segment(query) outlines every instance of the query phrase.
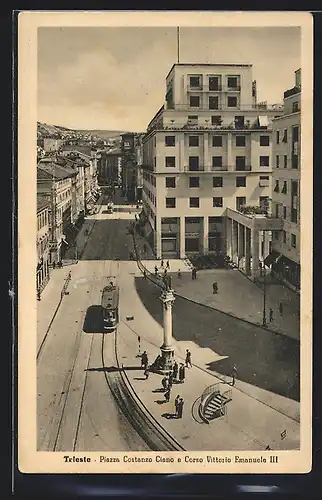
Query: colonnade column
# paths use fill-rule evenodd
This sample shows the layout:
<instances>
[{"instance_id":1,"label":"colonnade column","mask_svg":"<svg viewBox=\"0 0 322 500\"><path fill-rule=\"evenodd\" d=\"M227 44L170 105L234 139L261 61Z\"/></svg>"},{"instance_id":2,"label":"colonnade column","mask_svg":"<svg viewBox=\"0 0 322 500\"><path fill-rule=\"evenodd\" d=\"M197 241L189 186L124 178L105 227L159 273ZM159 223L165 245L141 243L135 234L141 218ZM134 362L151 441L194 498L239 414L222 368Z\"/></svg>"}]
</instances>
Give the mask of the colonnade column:
<instances>
[{"instance_id":1,"label":"colonnade column","mask_svg":"<svg viewBox=\"0 0 322 500\"><path fill-rule=\"evenodd\" d=\"M232 218L231 220L228 216L226 219L226 253L231 260L232 258Z\"/></svg>"},{"instance_id":2,"label":"colonnade column","mask_svg":"<svg viewBox=\"0 0 322 500\"><path fill-rule=\"evenodd\" d=\"M182 216L180 218L180 240L179 238L180 244L180 259L184 259L185 257L185 218L186 217Z\"/></svg>"},{"instance_id":3,"label":"colonnade column","mask_svg":"<svg viewBox=\"0 0 322 500\"><path fill-rule=\"evenodd\" d=\"M245 227L245 271L246 275L249 275L251 271L251 231L249 228Z\"/></svg>"},{"instance_id":4,"label":"colonnade column","mask_svg":"<svg viewBox=\"0 0 322 500\"><path fill-rule=\"evenodd\" d=\"M209 241L208 237L209 231L209 221L208 216L205 216L203 219L203 252L204 254L208 254L209 248Z\"/></svg>"},{"instance_id":5,"label":"colonnade column","mask_svg":"<svg viewBox=\"0 0 322 500\"><path fill-rule=\"evenodd\" d=\"M251 238L252 258L252 264L251 275L252 279L254 279L258 277L260 271L259 268L259 234L258 230L252 229L251 232Z\"/></svg>"},{"instance_id":6,"label":"colonnade column","mask_svg":"<svg viewBox=\"0 0 322 500\"><path fill-rule=\"evenodd\" d=\"M238 265L241 258L244 257L244 226L241 224L237 223L238 227Z\"/></svg>"}]
</instances>

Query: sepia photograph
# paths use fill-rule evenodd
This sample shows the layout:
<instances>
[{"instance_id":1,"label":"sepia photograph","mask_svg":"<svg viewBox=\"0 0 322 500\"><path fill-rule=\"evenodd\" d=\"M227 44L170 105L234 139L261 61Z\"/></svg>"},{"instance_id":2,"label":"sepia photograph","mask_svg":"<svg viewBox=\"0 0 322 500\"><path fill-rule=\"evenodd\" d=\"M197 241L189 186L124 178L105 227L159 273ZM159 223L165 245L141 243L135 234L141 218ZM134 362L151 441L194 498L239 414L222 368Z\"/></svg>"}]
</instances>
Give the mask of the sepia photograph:
<instances>
[{"instance_id":1,"label":"sepia photograph","mask_svg":"<svg viewBox=\"0 0 322 500\"><path fill-rule=\"evenodd\" d=\"M18 119L19 249L18 363L19 379L19 464L22 472L239 472L308 472L311 468L312 322L312 81L313 23L309 13L204 13L146 12L56 13L25 12L19 15L19 115Z\"/></svg>"}]
</instances>

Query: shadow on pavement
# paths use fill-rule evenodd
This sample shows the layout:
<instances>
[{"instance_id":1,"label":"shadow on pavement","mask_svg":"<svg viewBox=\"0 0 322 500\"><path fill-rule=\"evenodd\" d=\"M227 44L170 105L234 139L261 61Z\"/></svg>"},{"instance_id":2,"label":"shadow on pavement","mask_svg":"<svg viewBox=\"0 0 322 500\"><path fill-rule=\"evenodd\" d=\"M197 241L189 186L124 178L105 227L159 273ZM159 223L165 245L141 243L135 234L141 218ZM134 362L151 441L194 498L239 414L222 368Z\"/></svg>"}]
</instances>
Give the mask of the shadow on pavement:
<instances>
[{"instance_id":1,"label":"shadow on pavement","mask_svg":"<svg viewBox=\"0 0 322 500\"><path fill-rule=\"evenodd\" d=\"M177 296L173 308L173 336L178 341L190 341L196 343L199 347L211 349L220 356L229 356L225 359L207 363L208 370L230 377L233 364L237 366L237 379L238 379L271 392L299 401L300 391L299 377L300 367L300 350L298 342L288 337L280 335L224 314L201 305L194 304ZM144 306L157 322L162 326L163 316L162 309L159 298L160 294L160 289L150 282L141 278L135 278L137 292ZM192 349L192 363L196 362L202 366L203 362L195 358Z\"/></svg>"},{"instance_id":2,"label":"shadow on pavement","mask_svg":"<svg viewBox=\"0 0 322 500\"><path fill-rule=\"evenodd\" d=\"M113 366L114 367L103 367L89 368L84 371L93 372L104 372L108 373L119 372L121 369L117 367Z\"/></svg>"}]
</instances>

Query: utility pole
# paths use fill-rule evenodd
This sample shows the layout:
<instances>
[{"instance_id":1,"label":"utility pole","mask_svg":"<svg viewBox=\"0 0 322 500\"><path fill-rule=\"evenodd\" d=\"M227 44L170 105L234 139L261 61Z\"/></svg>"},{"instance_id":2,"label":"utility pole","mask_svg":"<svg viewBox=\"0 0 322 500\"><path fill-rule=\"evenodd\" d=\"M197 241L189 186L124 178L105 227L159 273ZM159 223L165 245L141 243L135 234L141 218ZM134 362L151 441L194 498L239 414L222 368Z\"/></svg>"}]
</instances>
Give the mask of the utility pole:
<instances>
[{"instance_id":1,"label":"utility pole","mask_svg":"<svg viewBox=\"0 0 322 500\"><path fill-rule=\"evenodd\" d=\"M262 322L263 326L267 326L266 313L266 271L265 260L263 257L263 265L262 263L263 271L263 315ZM263 231L263 246L265 249L265 231Z\"/></svg>"}]
</instances>

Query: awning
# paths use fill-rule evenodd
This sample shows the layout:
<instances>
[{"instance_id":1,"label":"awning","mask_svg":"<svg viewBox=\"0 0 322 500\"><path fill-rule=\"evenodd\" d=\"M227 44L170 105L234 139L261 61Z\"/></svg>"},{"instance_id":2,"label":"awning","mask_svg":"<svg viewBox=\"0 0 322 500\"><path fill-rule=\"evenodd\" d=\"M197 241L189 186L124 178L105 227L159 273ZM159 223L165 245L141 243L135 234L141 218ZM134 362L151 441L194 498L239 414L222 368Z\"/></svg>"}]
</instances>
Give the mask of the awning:
<instances>
[{"instance_id":1,"label":"awning","mask_svg":"<svg viewBox=\"0 0 322 500\"><path fill-rule=\"evenodd\" d=\"M268 120L268 116L264 116L260 115L262 116L258 116L259 126L262 127L267 127L269 124Z\"/></svg>"},{"instance_id":2,"label":"awning","mask_svg":"<svg viewBox=\"0 0 322 500\"><path fill-rule=\"evenodd\" d=\"M267 267L272 265L273 263L277 261L277 260L280 256L280 253L276 251L272 250L272 252L264 259L264 263Z\"/></svg>"}]
</instances>

